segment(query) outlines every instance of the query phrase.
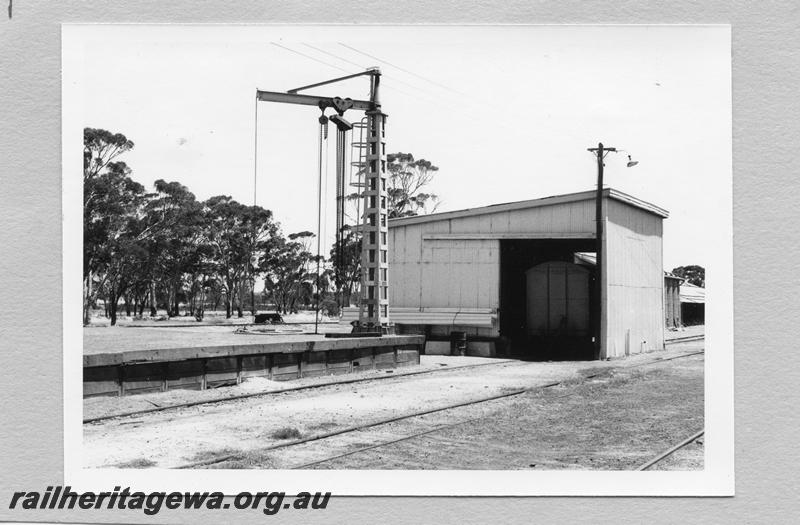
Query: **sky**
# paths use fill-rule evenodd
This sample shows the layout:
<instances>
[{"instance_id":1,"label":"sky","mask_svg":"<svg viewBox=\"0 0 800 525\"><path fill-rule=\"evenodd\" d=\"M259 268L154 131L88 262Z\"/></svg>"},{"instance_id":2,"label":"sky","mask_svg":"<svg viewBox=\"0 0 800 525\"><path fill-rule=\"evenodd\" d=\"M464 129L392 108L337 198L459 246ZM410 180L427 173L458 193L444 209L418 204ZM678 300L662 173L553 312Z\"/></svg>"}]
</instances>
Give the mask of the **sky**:
<instances>
[{"instance_id":1,"label":"sky","mask_svg":"<svg viewBox=\"0 0 800 525\"><path fill-rule=\"evenodd\" d=\"M83 125L125 134L136 146L121 158L132 168L132 177L150 189L155 180L179 181L201 199L223 194L247 204L254 202L272 211L286 233L317 229L318 108L255 102L255 90L282 91L379 66L382 72L382 105L387 116L387 152L409 152L440 167L429 189L441 197L440 212L594 189L597 163L587 149L602 143L626 151L606 157L605 184L669 210L670 216L664 223L664 268L668 270L680 265L709 264L720 244L711 216L731 204L731 88L729 27L717 26L445 26L163 26L91 26L83 35L83 75L77 75ZM333 161L335 146L332 133L328 148L323 238L331 241L334 230ZM367 99L369 82L363 77L308 91L313 94ZM627 169L628 153L640 164ZM362 114L348 111L345 117L355 121ZM256 143L259 160L254 174Z\"/></svg>"}]
</instances>

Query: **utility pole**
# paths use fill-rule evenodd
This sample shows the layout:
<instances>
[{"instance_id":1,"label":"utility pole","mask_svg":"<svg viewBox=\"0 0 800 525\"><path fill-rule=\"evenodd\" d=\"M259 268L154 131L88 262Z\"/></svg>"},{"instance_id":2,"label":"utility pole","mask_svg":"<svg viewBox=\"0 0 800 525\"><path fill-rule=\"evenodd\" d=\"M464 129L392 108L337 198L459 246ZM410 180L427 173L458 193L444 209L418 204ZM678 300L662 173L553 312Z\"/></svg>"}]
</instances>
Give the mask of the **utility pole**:
<instances>
[{"instance_id":1,"label":"utility pole","mask_svg":"<svg viewBox=\"0 0 800 525\"><path fill-rule=\"evenodd\" d=\"M614 147L606 147L601 143L595 148L588 148L589 152L596 156L597 162L596 216L595 251L596 249L595 306L594 330L595 336L595 360L600 358L602 347L601 337L602 333L603 293L604 289L603 282L603 238L604 226L602 208L604 165L604 159L607 153L628 152L624 150L619 150ZM637 165L638 161L633 161L629 153L626 167L630 168Z\"/></svg>"},{"instance_id":2,"label":"utility pole","mask_svg":"<svg viewBox=\"0 0 800 525\"><path fill-rule=\"evenodd\" d=\"M599 359L601 354L602 344L601 338L602 334L603 292L603 223L602 204L603 192L604 158L608 152L616 152L616 148L604 147L603 143L599 143L597 148L587 148L596 156L597 162L596 212L595 253L596 255L595 274L595 286L594 331L595 336L594 359Z\"/></svg>"}]
</instances>

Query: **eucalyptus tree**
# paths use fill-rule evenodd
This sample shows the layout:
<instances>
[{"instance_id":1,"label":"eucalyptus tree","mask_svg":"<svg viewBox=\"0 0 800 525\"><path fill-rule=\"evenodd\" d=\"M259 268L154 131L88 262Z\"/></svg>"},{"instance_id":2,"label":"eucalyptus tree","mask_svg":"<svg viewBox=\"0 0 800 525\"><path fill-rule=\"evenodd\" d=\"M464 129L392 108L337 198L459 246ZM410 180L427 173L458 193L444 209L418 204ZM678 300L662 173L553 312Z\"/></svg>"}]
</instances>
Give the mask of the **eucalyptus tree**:
<instances>
[{"instance_id":1,"label":"eucalyptus tree","mask_svg":"<svg viewBox=\"0 0 800 525\"><path fill-rule=\"evenodd\" d=\"M84 131L83 164L83 213L84 235L83 266L83 324L90 323L90 310L110 275L108 271L114 264L114 257L125 243L125 237L143 192L143 187L129 178L130 170L124 162L114 160L134 147L134 143L121 134L115 134L105 130L86 127Z\"/></svg>"},{"instance_id":2,"label":"eucalyptus tree","mask_svg":"<svg viewBox=\"0 0 800 525\"><path fill-rule=\"evenodd\" d=\"M413 154L400 152L387 155L387 178L388 214L389 218L404 217L435 212L440 202L438 195L423 191L432 181L439 168L426 159L414 159Z\"/></svg>"},{"instance_id":3,"label":"eucalyptus tree","mask_svg":"<svg viewBox=\"0 0 800 525\"><path fill-rule=\"evenodd\" d=\"M224 295L226 317L231 317L235 308L239 317L243 317L243 303L246 286L252 282L258 269L257 260L270 251L278 234L278 227L272 220L272 212L258 206L247 206L236 201L229 196L215 196L204 202L205 225L209 250L214 271Z\"/></svg>"},{"instance_id":4,"label":"eucalyptus tree","mask_svg":"<svg viewBox=\"0 0 800 525\"><path fill-rule=\"evenodd\" d=\"M203 206L186 187L176 182L168 182L160 179L154 182L155 193L149 195L149 199L144 208L145 221L151 229L148 270L150 274L146 281L150 283L150 295L152 301L156 298L155 289L161 289L168 315L173 316L179 315L179 304L182 298L190 303L191 290L196 289L194 282L207 267L206 260L210 255L206 227L206 216L203 211Z\"/></svg>"},{"instance_id":5,"label":"eucalyptus tree","mask_svg":"<svg viewBox=\"0 0 800 525\"><path fill-rule=\"evenodd\" d=\"M309 230L291 234L286 237L277 236L271 248L259 261L260 269L264 276L264 292L271 299L279 313L288 313L297 312L299 305L310 305L313 301L316 285L316 259L310 248L310 242L315 236Z\"/></svg>"}]
</instances>

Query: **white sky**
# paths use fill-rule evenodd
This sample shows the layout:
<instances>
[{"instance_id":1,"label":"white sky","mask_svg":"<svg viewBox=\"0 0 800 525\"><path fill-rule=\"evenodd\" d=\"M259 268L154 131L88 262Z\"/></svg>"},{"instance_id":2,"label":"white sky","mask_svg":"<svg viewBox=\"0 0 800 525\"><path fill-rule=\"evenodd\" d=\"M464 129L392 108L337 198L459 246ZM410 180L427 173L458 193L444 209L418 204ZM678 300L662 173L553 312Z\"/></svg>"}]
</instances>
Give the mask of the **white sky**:
<instances>
[{"instance_id":1,"label":"white sky","mask_svg":"<svg viewBox=\"0 0 800 525\"><path fill-rule=\"evenodd\" d=\"M664 267L708 263L716 247L715 232L706 227L706 219L723 205L730 209L731 133L730 33L728 27L632 26L435 27L249 26L96 26L88 29L83 78L83 125L126 134L137 146L122 158L133 170L133 178L149 187L159 178L182 182L200 199L224 193L248 205L253 202L254 116L255 89L281 91L377 66L382 67L382 107L388 115L387 152L403 151L431 160L441 168L429 190L442 196L442 211L593 189L596 179L595 159L585 150L599 142L628 151L640 165L626 169L627 154L611 154L606 161L606 184L667 209L671 213L664 226ZM260 102L259 108L258 204L272 210L286 233L316 229L317 109ZM326 95L366 99L369 82L363 77L311 92ZM333 233L333 196L327 198L327 238ZM361 113L349 112L345 116L353 121ZM316 60L271 44L275 42ZM381 59L369 58L339 43Z\"/></svg>"}]
</instances>

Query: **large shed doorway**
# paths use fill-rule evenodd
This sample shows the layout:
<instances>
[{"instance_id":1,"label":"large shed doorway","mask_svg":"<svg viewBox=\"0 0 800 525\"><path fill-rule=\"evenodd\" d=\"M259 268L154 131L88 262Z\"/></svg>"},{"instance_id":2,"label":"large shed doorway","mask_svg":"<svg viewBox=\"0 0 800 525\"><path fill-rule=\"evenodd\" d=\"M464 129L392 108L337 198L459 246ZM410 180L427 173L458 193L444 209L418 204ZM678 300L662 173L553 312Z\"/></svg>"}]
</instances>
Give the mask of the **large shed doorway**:
<instances>
[{"instance_id":1,"label":"large shed doorway","mask_svg":"<svg viewBox=\"0 0 800 525\"><path fill-rule=\"evenodd\" d=\"M594 351L593 331L596 302L594 287L595 271L593 266L575 264L575 253L593 251L594 239L516 239L500 241L500 335L506 343L506 353L521 358L541 360L592 360Z\"/></svg>"}]
</instances>

